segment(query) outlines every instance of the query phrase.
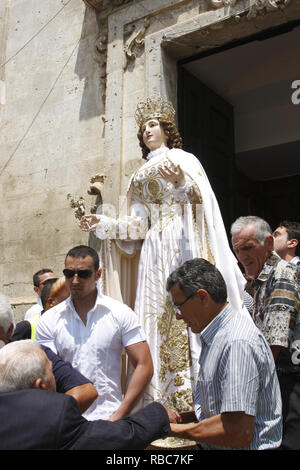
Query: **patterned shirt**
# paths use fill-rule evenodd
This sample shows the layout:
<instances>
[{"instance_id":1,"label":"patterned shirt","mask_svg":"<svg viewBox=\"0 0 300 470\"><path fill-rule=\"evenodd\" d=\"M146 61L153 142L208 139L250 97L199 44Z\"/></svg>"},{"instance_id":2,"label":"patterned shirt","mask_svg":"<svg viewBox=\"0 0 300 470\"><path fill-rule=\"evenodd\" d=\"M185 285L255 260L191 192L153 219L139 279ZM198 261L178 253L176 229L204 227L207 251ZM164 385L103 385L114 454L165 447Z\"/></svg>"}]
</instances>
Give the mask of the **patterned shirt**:
<instances>
[{"instance_id":1,"label":"patterned shirt","mask_svg":"<svg viewBox=\"0 0 300 470\"><path fill-rule=\"evenodd\" d=\"M256 325L262 332L270 345L282 346L282 349L276 361L278 369L287 371L299 370L300 356L299 348L300 344L300 272L295 265L291 264L282 259L273 251L265 263L261 272L254 281L252 285L255 291L254 300L254 309L253 318Z\"/></svg>"},{"instance_id":2,"label":"patterned shirt","mask_svg":"<svg viewBox=\"0 0 300 470\"><path fill-rule=\"evenodd\" d=\"M202 343L202 348L199 362L200 366L195 395L195 411L198 421L226 412L242 412L255 417L252 442L249 446L242 449L269 449L280 446L282 432L281 409L281 396L272 353L264 337L254 324L251 318L234 311L228 304L199 335ZM219 449L222 447L205 444L201 442L201 446L206 449Z\"/></svg>"},{"instance_id":3,"label":"patterned shirt","mask_svg":"<svg viewBox=\"0 0 300 470\"><path fill-rule=\"evenodd\" d=\"M295 264L299 269L300 267L300 257L298 256L296 256L290 260L290 263Z\"/></svg>"}]
</instances>

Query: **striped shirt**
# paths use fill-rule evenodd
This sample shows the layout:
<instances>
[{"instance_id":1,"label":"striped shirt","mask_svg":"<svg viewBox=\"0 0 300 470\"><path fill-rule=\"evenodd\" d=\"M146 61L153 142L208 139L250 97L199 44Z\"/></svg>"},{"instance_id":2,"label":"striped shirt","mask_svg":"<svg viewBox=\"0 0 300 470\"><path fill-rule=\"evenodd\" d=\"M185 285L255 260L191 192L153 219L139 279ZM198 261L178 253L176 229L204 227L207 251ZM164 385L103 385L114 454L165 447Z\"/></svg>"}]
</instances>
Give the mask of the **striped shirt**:
<instances>
[{"instance_id":1,"label":"striped shirt","mask_svg":"<svg viewBox=\"0 0 300 470\"><path fill-rule=\"evenodd\" d=\"M253 298L248 292L244 291L243 294L243 304L246 308L251 316L252 316L253 312L254 302L253 303Z\"/></svg>"},{"instance_id":2,"label":"striped shirt","mask_svg":"<svg viewBox=\"0 0 300 470\"><path fill-rule=\"evenodd\" d=\"M226 412L242 412L255 417L252 442L246 449L258 450L275 448L280 445L282 436L281 397L279 385L272 353L264 337L254 324L252 320L234 311L228 304L200 334L202 346L199 362L200 366L195 395L195 411L198 421ZM200 443L206 449L220 449L221 447Z\"/></svg>"}]
</instances>

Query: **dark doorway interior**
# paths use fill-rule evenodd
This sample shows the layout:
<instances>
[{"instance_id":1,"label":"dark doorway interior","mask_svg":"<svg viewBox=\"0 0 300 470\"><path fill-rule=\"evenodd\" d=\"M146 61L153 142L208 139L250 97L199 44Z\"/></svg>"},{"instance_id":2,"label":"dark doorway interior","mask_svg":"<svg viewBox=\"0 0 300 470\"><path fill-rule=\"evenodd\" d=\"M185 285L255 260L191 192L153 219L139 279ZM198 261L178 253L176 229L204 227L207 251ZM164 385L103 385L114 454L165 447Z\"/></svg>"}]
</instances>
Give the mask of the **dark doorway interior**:
<instances>
[{"instance_id":1,"label":"dark doorway interior","mask_svg":"<svg viewBox=\"0 0 300 470\"><path fill-rule=\"evenodd\" d=\"M294 80L300 79L300 58L297 45L300 41L300 28L298 23L284 30L265 32L265 36L247 38L240 43L226 46L180 62L178 66L178 127L183 137L184 149L196 155L205 169L218 200L226 228L228 233L232 220L241 215L258 215L267 220L274 229L281 220L288 218L300 221L300 105L293 104L291 100L291 85Z\"/></svg>"},{"instance_id":2,"label":"dark doorway interior","mask_svg":"<svg viewBox=\"0 0 300 470\"><path fill-rule=\"evenodd\" d=\"M180 72L180 94L179 119L178 126L183 137L184 149L194 154L202 164L217 198L227 231L234 216L234 157L235 153L234 142L234 130L233 107L213 91L198 80L191 74L182 68Z\"/></svg>"}]
</instances>

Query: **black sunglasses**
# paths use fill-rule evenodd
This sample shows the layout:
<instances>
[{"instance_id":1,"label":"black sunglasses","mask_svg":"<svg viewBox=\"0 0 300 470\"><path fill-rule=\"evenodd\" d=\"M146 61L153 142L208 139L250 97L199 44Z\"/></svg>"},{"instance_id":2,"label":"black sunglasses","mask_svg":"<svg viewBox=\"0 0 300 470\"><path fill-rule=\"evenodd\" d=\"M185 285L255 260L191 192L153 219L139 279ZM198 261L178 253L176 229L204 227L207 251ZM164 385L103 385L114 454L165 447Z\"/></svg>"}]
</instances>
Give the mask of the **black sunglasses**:
<instances>
[{"instance_id":1,"label":"black sunglasses","mask_svg":"<svg viewBox=\"0 0 300 470\"><path fill-rule=\"evenodd\" d=\"M82 279L86 279L90 277L92 273L92 271L87 269L79 270L64 269L63 272L64 276L67 278L71 278L75 276L76 273L78 277Z\"/></svg>"}]
</instances>

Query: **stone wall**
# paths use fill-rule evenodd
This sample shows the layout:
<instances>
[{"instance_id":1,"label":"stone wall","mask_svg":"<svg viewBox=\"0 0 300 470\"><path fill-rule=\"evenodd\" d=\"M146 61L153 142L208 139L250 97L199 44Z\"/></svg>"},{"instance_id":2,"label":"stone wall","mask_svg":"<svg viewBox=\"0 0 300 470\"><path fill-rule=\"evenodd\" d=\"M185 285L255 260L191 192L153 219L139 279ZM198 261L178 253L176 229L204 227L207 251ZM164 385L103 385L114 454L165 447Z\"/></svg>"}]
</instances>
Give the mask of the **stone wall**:
<instances>
[{"instance_id":1,"label":"stone wall","mask_svg":"<svg viewBox=\"0 0 300 470\"><path fill-rule=\"evenodd\" d=\"M98 172L103 160L103 104L99 65L92 52L98 33L96 14L79 0L64 1L56 0L37 2L30 0L2 0L0 7L1 23L1 93L0 116L1 127L0 144L1 209L0 251L0 290L11 297L18 319L35 299L32 287L32 274L42 267L51 267L61 276L66 251L77 243L87 243L87 235L80 231L69 201L78 194L86 196L88 211L95 198L86 194L90 177Z\"/></svg>"}]
</instances>

